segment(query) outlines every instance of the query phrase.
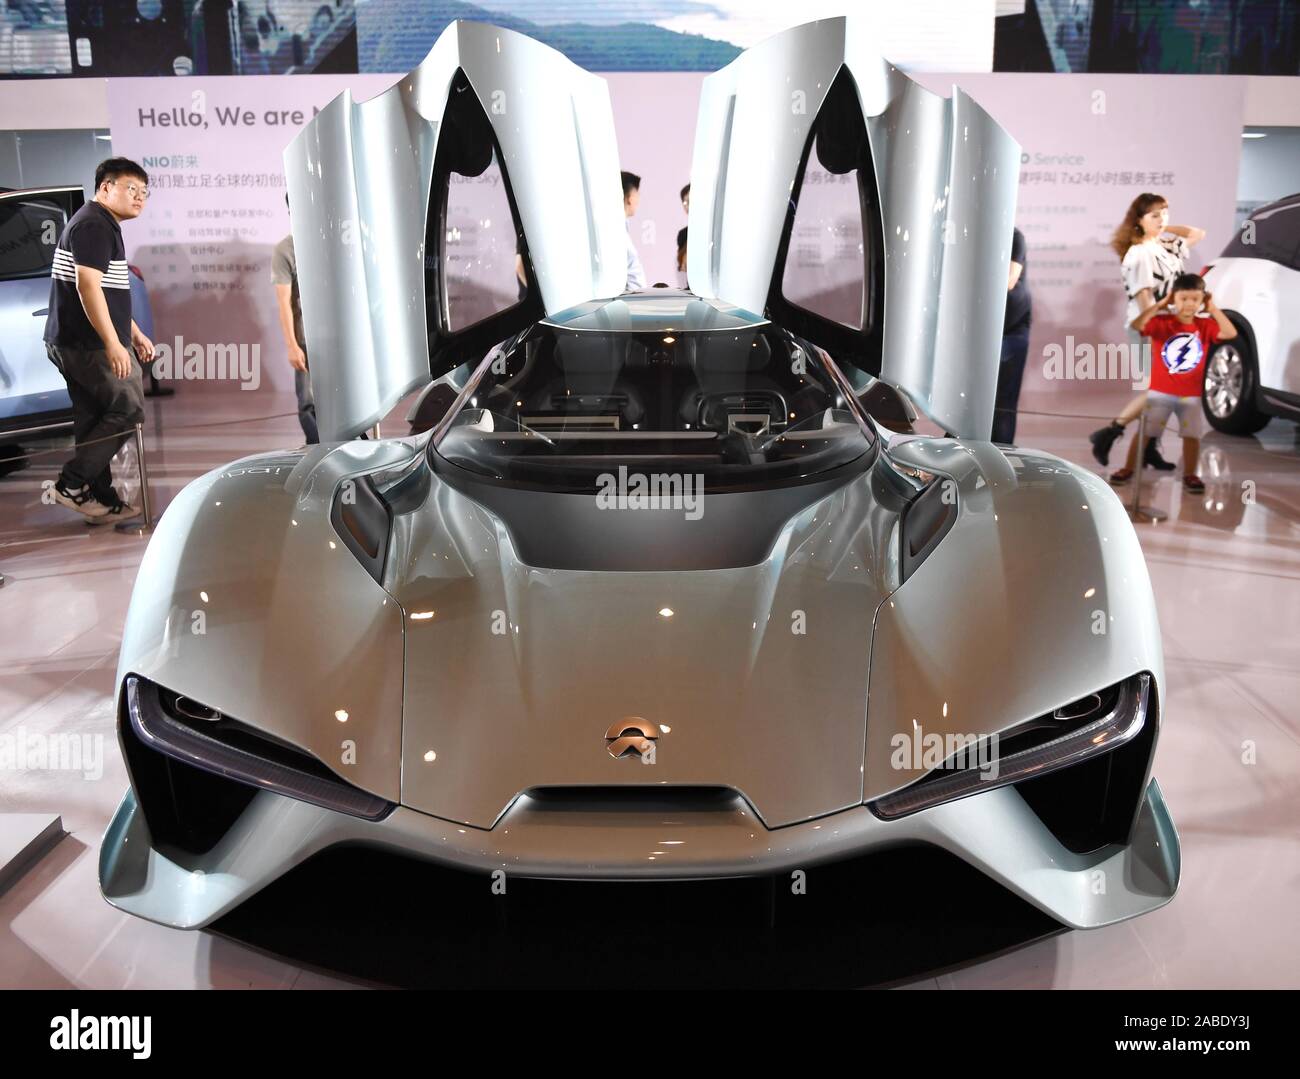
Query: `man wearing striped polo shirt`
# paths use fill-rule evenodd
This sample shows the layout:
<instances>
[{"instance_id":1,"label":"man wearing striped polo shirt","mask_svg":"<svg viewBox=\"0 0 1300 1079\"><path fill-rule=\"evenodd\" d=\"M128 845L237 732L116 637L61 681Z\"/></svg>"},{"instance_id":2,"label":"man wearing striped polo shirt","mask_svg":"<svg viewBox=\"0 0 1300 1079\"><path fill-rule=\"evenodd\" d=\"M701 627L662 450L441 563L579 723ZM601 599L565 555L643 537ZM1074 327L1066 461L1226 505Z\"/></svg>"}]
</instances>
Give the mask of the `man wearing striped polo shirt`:
<instances>
[{"instance_id":1,"label":"man wearing striped polo shirt","mask_svg":"<svg viewBox=\"0 0 1300 1079\"><path fill-rule=\"evenodd\" d=\"M83 515L90 523L106 523L133 517L139 510L123 502L113 488L110 461L144 415L141 370L135 354L146 362L153 357L153 346L132 319L130 285L120 222L140 216L148 196L146 172L127 158L111 158L96 167L94 198L74 214L59 237L54 255L48 317L44 337L50 359L63 374L72 404L76 453L63 468L52 492L56 501Z\"/></svg>"}]
</instances>

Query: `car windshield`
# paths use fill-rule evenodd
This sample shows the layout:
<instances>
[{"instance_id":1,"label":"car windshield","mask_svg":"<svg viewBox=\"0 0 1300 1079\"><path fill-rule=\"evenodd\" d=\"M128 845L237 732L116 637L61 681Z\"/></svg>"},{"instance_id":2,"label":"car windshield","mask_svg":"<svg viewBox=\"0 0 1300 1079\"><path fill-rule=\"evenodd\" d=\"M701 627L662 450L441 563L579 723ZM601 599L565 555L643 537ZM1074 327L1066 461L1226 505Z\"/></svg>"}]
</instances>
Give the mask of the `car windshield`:
<instances>
[{"instance_id":1,"label":"car windshield","mask_svg":"<svg viewBox=\"0 0 1300 1079\"><path fill-rule=\"evenodd\" d=\"M66 223L66 214L54 201L33 196L19 201L6 200L0 203L0 280L36 277L49 277L55 248L54 241Z\"/></svg>"},{"instance_id":2,"label":"car windshield","mask_svg":"<svg viewBox=\"0 0 1300 1079\"><path fill-rule=\"evenodd\" d=\"M1223 250L1222 257L1265 259L1295 269L1300 269L1300 193L1257 209Z\"/></svg>"},{"instance_id":3,"label":"car windshield","mask_svg":"<svg viewBox=\"0 0 1300 1079\"><path fill-rule=\"evenodd\" d=\"M693 299L686 305L663 303L658 314L643 314L631 297L583 316L541 322L488 357L456 413L440 427L433 444L440 458L479 476L506 482L569 490L589 490L621 465L638 472L698 474L712 491L812 479L861 459L874 446L875 436L844 381L820 350L752 315L720 313L719 307ZM708 308L704 317L689 317L696 304Z\"/></svg>"}]
</instances>

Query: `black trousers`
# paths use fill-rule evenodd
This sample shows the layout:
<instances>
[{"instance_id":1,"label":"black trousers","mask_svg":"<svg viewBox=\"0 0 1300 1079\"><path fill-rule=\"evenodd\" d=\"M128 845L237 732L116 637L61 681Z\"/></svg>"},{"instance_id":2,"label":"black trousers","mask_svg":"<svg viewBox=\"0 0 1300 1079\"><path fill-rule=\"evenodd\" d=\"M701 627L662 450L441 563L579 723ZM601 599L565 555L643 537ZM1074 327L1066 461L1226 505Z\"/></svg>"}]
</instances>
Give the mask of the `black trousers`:
<instances>
[{"instance_id":1,"label":"black trousers","mask_svg":"<svg viewBox=\"0 0 1300 1079\"><path fill-rule=\"evenodd\" d=\"M1018 403L1029 344L1029 331L1027 327L1004 336L1002 342L991 441L1013 445L1015 438Z\"/></svg>"},{"instance_id":2,"label":"black trousers","mask_svg":"<svg viewBox=\"0 0 1300 1079\"><path fill-rule=\"evenodd\" d=\"M314 397L309 373L295 369L295 390L298 407L298 418L307 444L319 444L319 438Z\"/></svg>"},{"instance_id":3,"label":"black trousers","mask_svg":"<svg viewBox=\"0 0 1300 1079\"><path fill-rule=\"evenodd\" d=\"M136 362L128 378L119 378L113 372L105 351L70 348L47 343L47 355L64 376L72 406L76 451L72 459L64 465L60 477L64 487L72 491L88 485L95 498L108 504L117 500L112 485L110 460L130 436L135 425L143 421L144 407L141 366Z\"/></svg>"}]
</instances>

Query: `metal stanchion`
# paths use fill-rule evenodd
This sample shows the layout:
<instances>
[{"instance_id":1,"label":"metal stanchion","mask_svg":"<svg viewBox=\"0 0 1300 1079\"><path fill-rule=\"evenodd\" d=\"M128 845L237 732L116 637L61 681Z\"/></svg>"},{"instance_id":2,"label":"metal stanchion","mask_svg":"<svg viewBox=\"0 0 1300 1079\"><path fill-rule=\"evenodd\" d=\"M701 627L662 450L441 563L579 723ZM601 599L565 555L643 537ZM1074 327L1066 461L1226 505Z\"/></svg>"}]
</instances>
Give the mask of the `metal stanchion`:
<instances>
[{"instance_id":1,"label":"metal stanchion","mask_svg":"<svg viewBox=\"0 0 1300 1079\"><path fill-rule=\"evenodd\" d=\"M1150 506L1145 506L1141 504L1142 480L1145 464L1146 443L1145 430L1146 414L1144 409L1139 418L1139 426L1137 434L1137 450L1133 497L1127 513L1133 521L1141 521L1158 522L1167 519L1168 515L1162 511Z\"/></svg>"},{"instance_id":2,"label":"metal stanchion","mask_svg":"<svg viewBox=\"0 0 1300 1079\"><path fill-rule=\"evenodd\" d=\"M132 533L143 535L151 532L153 526L147 467L142 425L137 423L134 428L134 436L137 454L140 488L141 514L135 518L115 524L115 531L122 533Z\"/></svg>"}]
</instances>

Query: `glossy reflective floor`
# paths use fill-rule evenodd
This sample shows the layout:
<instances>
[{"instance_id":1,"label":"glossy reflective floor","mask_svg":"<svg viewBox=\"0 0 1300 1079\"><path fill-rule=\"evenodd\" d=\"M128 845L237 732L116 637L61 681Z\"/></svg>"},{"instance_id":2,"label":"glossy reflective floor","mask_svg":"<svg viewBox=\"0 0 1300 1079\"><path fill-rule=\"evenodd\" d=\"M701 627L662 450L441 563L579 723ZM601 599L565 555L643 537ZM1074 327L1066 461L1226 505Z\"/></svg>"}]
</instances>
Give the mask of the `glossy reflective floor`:
<instances>
[{"instance_id":1,"label":"glossy reflective floor","mask_svg":"<svg viewBox=\"0 0 1300 1079\"><path fill-rule=\"evenodd\" d=\"M1168 521L1139 527L1160 608L1170 695L1155 768L1182 838L1183 878L1176 900L1153 914L1108 929L1054 934L987 959L953 952L955 967L928 952L908 977L895 969L886 980L917 988L1000 987L1215 987L1300 985L1300 924L1293 915L1300 878L1300 435L1296 424L1276 420L1251 439L1208 435L1201 455L1206 494L1188 496L1166 475L1154 482L1143 499L1168 513ZM41 482L55 477L61 452L35 459L28 469L0 479L0 602L0 733L75 733L101 737L103 774L36 769L0 771L0 812L60 812L69 835L0 899L0 986L311 987L351 984L357 969L341 963L329 974L267 951L211 933L176 932L121 914L101 900L95 879L99 838L127 783L113 731L112 678L126 605L146 539L87 527L64 509L40 504ZM149 403L151 489L162 506L195 476L242 455L300 443L296 422L287 398L210 393L182 386L176 397ZM1084 439L1094 420L1022 415L1019 442L1091 464ZM1072 412L1105 415L1122 401L1100 397L1069 401ZM1026 410L1063 411L1059 397L1021 402ZM944 901L958 906L966 897L956 889ZM1165 436L1166 454L1177 455L1176 439ZM815 968L797 981L817 985ZM942 917L942 902L923 917Z\"/></svg>"}]
</instances>

